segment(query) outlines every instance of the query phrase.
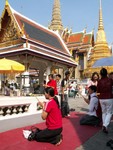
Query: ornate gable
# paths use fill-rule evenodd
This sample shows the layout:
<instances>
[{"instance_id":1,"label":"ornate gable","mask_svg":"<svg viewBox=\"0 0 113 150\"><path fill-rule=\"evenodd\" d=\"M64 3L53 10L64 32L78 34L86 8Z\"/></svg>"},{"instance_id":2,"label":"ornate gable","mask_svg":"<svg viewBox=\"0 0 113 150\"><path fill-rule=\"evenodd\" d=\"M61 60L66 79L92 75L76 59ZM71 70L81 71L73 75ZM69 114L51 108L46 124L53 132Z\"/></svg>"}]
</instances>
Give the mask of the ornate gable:
<instances>
[{"instance_id":1,"label":"ornate gable","mask_svg":"<svg viewBox=\"0 0 113 150\"><path fill-rule=\"evenodd\" d=\"M7 45L12 45L12 42L18 39L19 39L19 38L21 34L17 24L14 18L11 9L10 11L10 7L9 5L5 5L4 11L3 11L1 19L1 23L0 38L0 42L1 44L4 43L4 45L7 41ZM0 46L1 48L1 45Z\"/></svg>"}]
</instances>

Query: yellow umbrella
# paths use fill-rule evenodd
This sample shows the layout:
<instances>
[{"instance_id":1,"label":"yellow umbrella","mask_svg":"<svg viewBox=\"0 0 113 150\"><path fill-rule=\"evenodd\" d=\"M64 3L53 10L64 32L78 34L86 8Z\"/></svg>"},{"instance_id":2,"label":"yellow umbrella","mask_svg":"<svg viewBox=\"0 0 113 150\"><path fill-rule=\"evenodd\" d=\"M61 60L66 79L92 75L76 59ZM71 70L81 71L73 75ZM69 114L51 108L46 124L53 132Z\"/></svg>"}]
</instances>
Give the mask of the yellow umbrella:
<instances>
[{"instance_id":1,"label":"yellow umbrella","mask_svg":"<svg viewBox=\"0 0 113 150\"><path fill-rule=\"evenodd\" d=\"M0 59L0 73L5 74L15 73L19 73L24 72L25 68L25 66L20 63L13 60L8 59L4 58L2 59Z\"/></svg>"}]
</instances>

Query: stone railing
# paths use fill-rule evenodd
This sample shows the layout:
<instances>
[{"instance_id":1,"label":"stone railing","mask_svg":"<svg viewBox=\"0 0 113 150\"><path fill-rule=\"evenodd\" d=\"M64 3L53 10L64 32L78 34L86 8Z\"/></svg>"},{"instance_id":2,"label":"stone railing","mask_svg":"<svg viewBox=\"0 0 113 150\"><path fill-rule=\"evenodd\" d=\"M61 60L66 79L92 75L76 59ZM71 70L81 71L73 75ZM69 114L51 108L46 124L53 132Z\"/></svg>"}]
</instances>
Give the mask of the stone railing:
<instances>
[{"instance_id":1,"label":"stone railing","mask_svg":"<svg viewBox=\"0 0 113 150\"><path fill-rule=\"evenodd\" d=\"M0 96L0 132L2 132L17 128L24 127L30 125L36 124L44 121L42 120L41 116L42 110L39 110L39 107L38 102L35 96L23 97L25 96L21 97L13 96L14 97L4 96ZM40 96L37 98L41 101L45 101L45 97L44 96Z\"/></svg>"},{"instance_id":2,"label":"stone railing","mask_svg":"<svg viewBox=\"0 0 113 150\"><path fill-rule=\"evenodd\" d=\"M40 111L40 107L38 106L38 102L36 98L34 97L0 97L0 118L1 116L4 117L2 116L6 117L4 116L15 115L29 113L33 113L38 111L39 109ZM41 101L45 99L44 96L42 96L40 97L39 95L39 98Z\"/></svg>"},{"instance_id":3,"label":"stone railing","mask_svg":"<svg viewBox=\"0 0 113 150\"><path fill-rule=\"evenodd\" d=\"M39 110L39 107L38 102L35 96L31 96L27 97L26 96L20 97L15 96L11 97L5 96L0 96L0 132L2 132L17 128L24 127L29 125L33 125L44 121L41 117L42 110ZM41 101L45 101L45 97L43 96L38 96L38 99Z\"/></svg>"},{"instance_id":4,"label":"stone railing","mask_svg":"<svg viewBox=\"0 0 113 150\"><path fill-rule=\"evenodd\" d=\"M28 112L28 111L30 104L18 104L20 105L15 104L17 105L13 105L9 106L11 105L4 106L0 106L0 116L3 116L16 114Z\"/></svg>"}]
</instances>

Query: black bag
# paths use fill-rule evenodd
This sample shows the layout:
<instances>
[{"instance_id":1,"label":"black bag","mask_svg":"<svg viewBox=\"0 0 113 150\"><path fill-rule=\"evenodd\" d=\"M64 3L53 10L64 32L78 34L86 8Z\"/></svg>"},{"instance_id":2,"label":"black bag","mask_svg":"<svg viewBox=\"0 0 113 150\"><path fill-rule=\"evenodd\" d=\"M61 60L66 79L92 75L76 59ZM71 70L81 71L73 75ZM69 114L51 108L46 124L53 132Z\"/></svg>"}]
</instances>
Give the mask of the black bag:
<instances>
[{"instance_id":1,"label":"black bag","mask_svg":"<svg viewBox=\"0 0 113 150\"><path fill-rule=\"evenodd\" d=\"M31 141L35 140L36 134L36 133L42 131L40 129L34 126L32 126L30 130L31 132L28 137L28 140Z\"/></svg>"},{"instance_id":2,"label":"black bag","mask_svg":"<svg viewBox=\"0 0 113 150\"><path fill-rule=\"evenodd\" d=\"M92 96L95 97L98 99L98 106L96 112L97 115L100 120L101 123L102 119L102 112L100 102L97 96Z\"/></svg>"}]
</instances>

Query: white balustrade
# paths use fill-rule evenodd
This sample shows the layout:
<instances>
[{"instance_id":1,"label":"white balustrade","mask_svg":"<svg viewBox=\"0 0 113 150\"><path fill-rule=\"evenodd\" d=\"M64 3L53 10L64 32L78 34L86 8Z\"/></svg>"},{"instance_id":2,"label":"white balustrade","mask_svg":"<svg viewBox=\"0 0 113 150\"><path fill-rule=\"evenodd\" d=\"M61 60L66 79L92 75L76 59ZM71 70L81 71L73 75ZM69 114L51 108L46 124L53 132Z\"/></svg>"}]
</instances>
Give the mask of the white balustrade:
<instances>
[{"instance_id":1,"label":"white balustrade","mask_svg":"<svg viewBox=\"0 0 113 150\"><path fill-rule=\"evenodd\" d=\"M34 113L38 111L39 110L40 110L38 105L38 101L37 101L36 97L7 97L3 96L5 97L0 97L0 118L1 116L3 117L11 115L11 116L15 114L15 115L27 113ZM44 96L40 96L37 98L41 101L45 100L45 97Z\"/></svg>"}]
</instances>

